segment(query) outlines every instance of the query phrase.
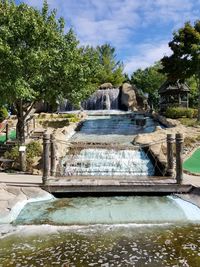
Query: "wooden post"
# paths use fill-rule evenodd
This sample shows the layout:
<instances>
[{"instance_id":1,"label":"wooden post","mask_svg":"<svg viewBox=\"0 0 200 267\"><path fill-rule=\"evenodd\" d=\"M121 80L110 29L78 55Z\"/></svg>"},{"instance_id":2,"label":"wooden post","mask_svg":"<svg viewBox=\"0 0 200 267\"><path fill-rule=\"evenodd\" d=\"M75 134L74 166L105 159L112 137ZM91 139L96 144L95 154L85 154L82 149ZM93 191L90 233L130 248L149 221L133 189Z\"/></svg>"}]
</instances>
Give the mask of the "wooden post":
<instances>
[{"instance_id":1,"label":"wooden post","mask_svg":"<svg viewBox=\"0 0 200 267\"><path fill-rule=\"evenodd\" d=\"M173 170L174 166L173 157L173 147L174 139L172 134L167 134L167 175L169 176L173 176Z\"/></svg>"},{"instance_id":2,"label":"wooden post","mask_svg":"<svg viewBox=\"0 0 200 267\"><path fill-rule=\"evenodd\" d=\"M33 118L33 133L35 131L36 125L36 120L34 116Z\"/></svg>"},{"instance_id":3,"label":"wooden post","mask_svg":"<svg viewBox=\"0 0 200 267\"><path fill-rule=\"evenodd\" d=\"M50 159L50 135L46 133L44 133L43 138L43 175L42 180L44 185L45 185L49 176Z\"/></svg>"},{"instance_id":4,"label":"wooden post","mask_svg":"<svg viewBox=\"0 0 200 267\"><path fill-rule=\"evenodd\" d=\"M51 176L55 176L56 172L56 148L55 139L55 135L53 134L52 133L50 137L51 147L51 172L50 170Z\"/></svg>"},{"instance_id":5,"label":"wooden post","mask_svg":"<svg viewBox=\"0 0 200 267\"><path fill-rule=\"evenodd\" d=\"M178 133L177 135L176 133L176 180L178 184L181 184L183 179L183 161L182 157L183 151L183 134Z\"/></svg>"},{"instance_id":6,"label":"wooden post","mask_svg":"<svg viewBox=\"0 0 200 267\"><path fill-rule=\"evenodd\" d=\"M22 172L26 172L26 151L21 151L19 152L20 164L20 169ZM26 145L21 145L24 146Z\"/></svg>"},{"instance_id":7,"label":"wooden post","mask_svg":"<svg viewBox=\"0 0 200 267\"><path fill-rule=\"evenodd\" d=\"M9 126L7 122L6 125L6 143L9 139Z\"/></svg>"},{"instance_id":8,"label":"wooden post","mask_svg":"<svg viewBox=\"0 0 200 267\"><path fill-rule=\"evenodd\" d=\"M27 129L27 137L29 137L29 129L30 131L29 126L29 122L27 122L27 127L26 125Z\"/></svg>"}]
</instances>

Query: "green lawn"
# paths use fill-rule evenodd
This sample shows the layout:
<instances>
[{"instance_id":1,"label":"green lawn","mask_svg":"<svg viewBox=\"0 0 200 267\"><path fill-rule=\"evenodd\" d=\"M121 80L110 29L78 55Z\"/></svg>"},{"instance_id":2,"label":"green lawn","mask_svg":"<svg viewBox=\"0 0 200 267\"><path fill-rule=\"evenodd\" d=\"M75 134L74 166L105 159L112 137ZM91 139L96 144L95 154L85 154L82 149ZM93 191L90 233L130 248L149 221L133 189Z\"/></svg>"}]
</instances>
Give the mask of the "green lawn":
<instances>
[{"instance_id":1,"label":"green lawn","mask_svg":"<svg viewBox=\"0 0 200 267\"><path fill-rule=\"evenodd\" d=\"M11 132L10 130L9 137L10 140L15 140L16 138L16 132L17 131L13 130ZM6 135L4 134L5 135L0 135L0 143L4 143L6 140Z\"/></svg>"},{"instance_id":2,"label":"green lawn","mask_svg":"<svg viewBox=\"0 0 200 267\"><path fill-rule=\"evenodd\" d=\"M190 172L195 173L200 173L200 148L196 150L192 155L192 156L185 161L184 160L183 167L184 169Z\"/></svg>"}]
</instances>

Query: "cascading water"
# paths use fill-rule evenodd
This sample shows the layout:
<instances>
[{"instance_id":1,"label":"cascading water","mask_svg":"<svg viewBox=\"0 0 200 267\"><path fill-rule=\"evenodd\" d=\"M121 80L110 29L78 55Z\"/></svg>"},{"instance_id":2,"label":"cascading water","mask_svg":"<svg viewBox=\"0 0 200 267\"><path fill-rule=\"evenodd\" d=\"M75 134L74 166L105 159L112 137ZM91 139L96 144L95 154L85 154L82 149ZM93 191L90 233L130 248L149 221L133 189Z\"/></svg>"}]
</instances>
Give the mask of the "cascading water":
<instances>
[{"instance_id":1,"label":"cascading water","mask_svg":"<svg viewBox=\"0 0 200 267\"><path fill-rule=\"evenodd\" d=\"M82 149L79 154L71 155L67 155L64 160L65 164L64 172L64 176L68 176L72 175L77 176L81 175L102 176L131 176L135 175L140 176L150 176L154 175L155 171L153 164L147 156L144 151L138 150L126 150L100 149Z\"/></svg>"},{"instance_id":2,"label":"cascading water","mask_svg":"<svg viewBox=\"0 0 200 267\"><path fill-rule=\"evenodd\" d=\"M150 159L145 152L141 149L134 148L131 143L133 139L133 134L151 132L155 129L156 123L150 118L145 118L145 126L140 126L136 125L135 117L133 114L121 113L118 115L99 115L89 116L83 124L82 128L70 139L71 143L77 144L77 151L73 150L66 155L61 164L63 166L62 171L62 176L77 176L81 175L85 176L89 175L94 176L138 176L151 176L155 174L155 169ZM87 143L93 143L93 148L87 148ZM94 147L96 143L103 144L101 148ZM85 144L85 147L79 149L78 144ZM123 144L127 149L118 148ZM109 149L105 147L106 143Z\"/></svg>"},{"instance_id":3,"label":"cascading water","mask_svg":"<svg viewBox=\"0 0 200 267\"><path fill-rule=\"evenodd\" d=\"M83 109L88 110L106 110L115 109L115 110L119 109L119 88L111 88L113 89L97 90L96 92L92 94L90 98L83 102L82 105Z\"/></svg>"},{"instance_id":4,"label":"cascading water","mask_svg":"<svg viewBox=\"0 0 200 267\"><path fill-rule=\"evenodd\" d=\"M133 141L133 136L137 134L148 133L153 132L158 124L151 118L147 117L145 127L136 125L135 117L125 113L118 115L103 115L89 116L83 124L81 129L71 138L71 142L85 142L112 143L125 144L125 143L129 144Z\"/></svg>"}]
</instances>

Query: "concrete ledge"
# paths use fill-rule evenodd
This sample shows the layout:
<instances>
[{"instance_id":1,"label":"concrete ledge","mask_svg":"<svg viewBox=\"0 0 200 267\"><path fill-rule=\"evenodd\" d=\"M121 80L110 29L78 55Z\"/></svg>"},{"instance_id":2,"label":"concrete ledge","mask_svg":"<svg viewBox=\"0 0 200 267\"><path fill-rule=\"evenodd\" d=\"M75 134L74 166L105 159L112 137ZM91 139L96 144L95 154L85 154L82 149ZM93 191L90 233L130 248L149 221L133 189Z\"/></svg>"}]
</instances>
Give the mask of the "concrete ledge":
<instances>
[{"instance_id":1,"label":"concrete ledge","mask_svg":"<svg viewBox=\"0 0 200 267\"><path fill-rule=\"evenodd\" d=\"M166 184L162 184L154 185L150 184L142 185L135 184L131 185L132 184L126 185L118 185L120 186L114 185L102 185L94 186L96 185L88 186L90 185L84 186L78 185L76 186L72 185L68 185L68 186L60 184L61 185L53 185L43 186L42 188L50 193L55 194L59 193L74 194L83 194L81 193L89 194L94 193L108 194L108 193L112 194L116 194L120 193L121 194L125 193L134 194L140 193L149 194L147 193L154 194L163 194L168 193L166 194L179 193L188 193L194 188L190 185Z\"/></svg>"}]
</instances>

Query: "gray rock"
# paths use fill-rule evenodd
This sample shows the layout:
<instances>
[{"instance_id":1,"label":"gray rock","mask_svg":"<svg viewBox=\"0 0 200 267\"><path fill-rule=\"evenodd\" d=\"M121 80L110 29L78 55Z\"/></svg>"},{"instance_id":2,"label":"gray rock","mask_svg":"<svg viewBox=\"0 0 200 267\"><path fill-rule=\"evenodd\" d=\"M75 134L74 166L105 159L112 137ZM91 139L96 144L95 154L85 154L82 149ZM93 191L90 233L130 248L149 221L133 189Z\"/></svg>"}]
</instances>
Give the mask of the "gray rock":
<instances>
[{"instance_id":1,"label":"gray rock","mask_svg":"<svg viewBox=\"0 0 200 267\"><path fill-rule=\"evenodd\" d=\"M121 91L121 96L120 103L121 101L121 106L126 108L127 110L130 109L132 110L137 109L137 105L136 94L134 89L133 86L128 83L125 83L120 87Z\"/></svg>"}]
</instances>

